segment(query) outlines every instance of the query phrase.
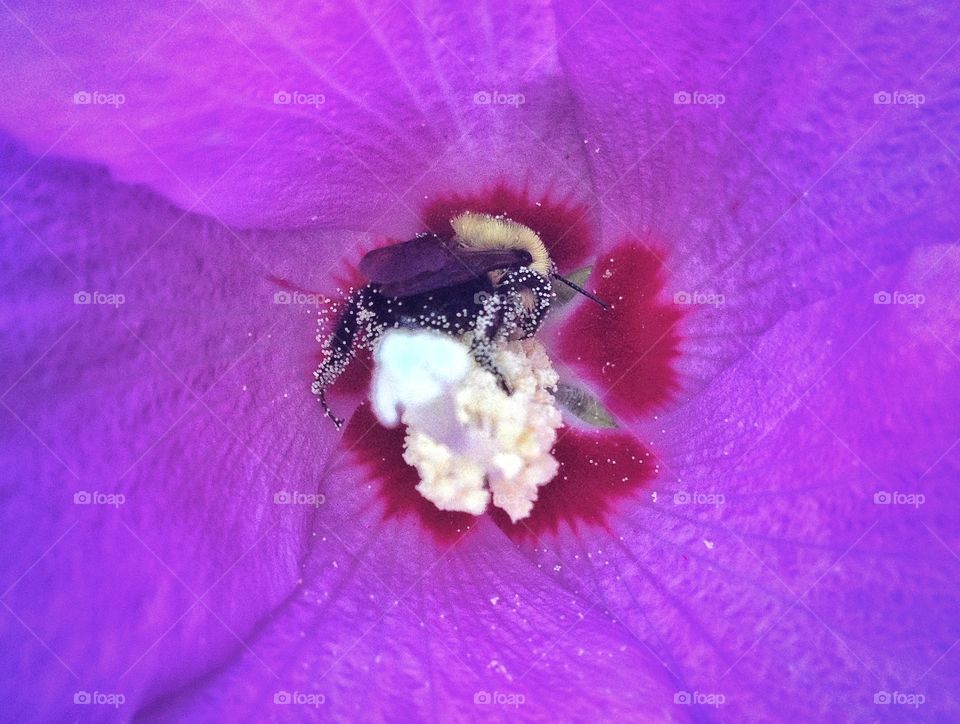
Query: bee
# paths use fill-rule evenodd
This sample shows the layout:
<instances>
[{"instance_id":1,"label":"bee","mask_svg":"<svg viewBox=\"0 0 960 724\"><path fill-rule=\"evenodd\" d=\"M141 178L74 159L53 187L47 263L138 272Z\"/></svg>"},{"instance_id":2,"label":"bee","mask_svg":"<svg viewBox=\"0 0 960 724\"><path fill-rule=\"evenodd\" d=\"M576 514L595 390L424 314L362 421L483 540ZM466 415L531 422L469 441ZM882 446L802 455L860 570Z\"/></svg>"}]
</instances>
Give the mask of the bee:
<instances>
[{"instance_id":1,"label":"bee","mask_svg":"<svg viewBox=\"0 0 960 724\"><path fill-rule=\"evenodd\" d=\"M331 411L326 399L326 390L343 372L360 349L371 349L387 330L401 328L431 329L469 341L469 351L479 366L493 374L501 388L509 395L508 385L494 363L493 352L498 342L531 337L540 329L555 296L551 281L558 280L607 309L608 304L557 273L546 247L534 230L504 217L468 212L451 219L452 236L424 233L412 239L369 252L360 260L359 271L369 282L351 293L332 331L323 341L324 359L314 374L313 392L339 431L344 422Z\"/></svg>"}]
</instances>

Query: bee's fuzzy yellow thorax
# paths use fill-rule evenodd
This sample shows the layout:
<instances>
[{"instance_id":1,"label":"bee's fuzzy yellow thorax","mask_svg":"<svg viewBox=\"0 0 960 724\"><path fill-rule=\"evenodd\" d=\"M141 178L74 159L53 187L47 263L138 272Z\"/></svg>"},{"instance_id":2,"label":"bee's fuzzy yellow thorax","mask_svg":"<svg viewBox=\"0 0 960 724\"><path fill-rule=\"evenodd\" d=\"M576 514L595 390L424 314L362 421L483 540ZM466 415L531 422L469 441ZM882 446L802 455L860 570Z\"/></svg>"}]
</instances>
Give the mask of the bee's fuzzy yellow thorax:
<instances>
[{"instance_id":1,"label":"bee's fuzzy yellow thorax","mask_svg":"<svg viewBox=\"0 0 960 724\"><path fill-rule=\"evenodd\" d=\"M482 213L466 212L453 218L450 223L461 244L469 247L481 249L523 249L529 252L532 258L530 269L547 278L553 269L552 262L543 241L532 229L510 219Z\"/></svg>"}]
</instances>

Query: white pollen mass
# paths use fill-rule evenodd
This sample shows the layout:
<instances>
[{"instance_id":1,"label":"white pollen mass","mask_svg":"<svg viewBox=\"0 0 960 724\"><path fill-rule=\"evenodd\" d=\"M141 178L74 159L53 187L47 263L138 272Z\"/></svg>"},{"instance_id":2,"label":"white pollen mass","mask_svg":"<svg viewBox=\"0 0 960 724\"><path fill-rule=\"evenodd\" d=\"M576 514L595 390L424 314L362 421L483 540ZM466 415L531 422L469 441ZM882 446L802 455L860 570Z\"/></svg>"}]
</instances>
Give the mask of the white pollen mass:
<instances>
[{"instance_id":1,"label":"white pollen mass","mask_svg":"<svg viewBox=\"0 0 960 724\"><path fill-rule=\"evenodd\" d=\"M381 423L388 427L395 427L400 421L402 412L408 409L412 411L432 404L464 378L472 365L466 347L449 336L429 331L390 330L381 339L375 351L375 370L371 390L371 401L374 411Z\"/></svg>"},{"instance_id":2,"label":"white pollen mass","mask_svg":"<svg viewBox=\"0 0 960 724\"><path fill-rule=\"evenodd\" d=\"M371 392L372 409L383 424L391 427L401 422L406 425L404 460L418 470L420 481L416 490L440 509L481 515L491 502L505 511L514 522L529 516L540 487L554 478L559 465L550 453L563 420L552 393L559 379L542 345L532 338L495 345L493 360L512 393L506 394L491 373L476 364L466 343L430 330L390 330L382 337L374 352L375 367Z\"/></svg>"}]
</instances>

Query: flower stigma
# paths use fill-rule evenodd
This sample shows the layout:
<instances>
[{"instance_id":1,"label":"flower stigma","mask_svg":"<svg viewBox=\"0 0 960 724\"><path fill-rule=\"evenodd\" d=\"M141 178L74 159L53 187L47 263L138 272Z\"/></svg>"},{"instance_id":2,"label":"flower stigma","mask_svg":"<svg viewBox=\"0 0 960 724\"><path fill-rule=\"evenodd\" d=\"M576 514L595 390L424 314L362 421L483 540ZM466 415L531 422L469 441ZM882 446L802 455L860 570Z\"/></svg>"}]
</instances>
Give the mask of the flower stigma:
<instances>
[{"instance_id":1,"label":"flower stigma","mask_svg":"<svg viewBox=\"0 0 960 724\"><path fill-rule=\"evenodd\" d=\"M492 373L483 368L473 359L466 341L426 329L395 329L387 331L374 349L374 368L370 399L379 422L391 428L402 422L406 427L403 459L419 472L418 492L441 510L483 514L491 503L505 511L514 523L530 515L540 487L554 479L559 467L551 452L563 422L553 394L559 379L541 343L532 338L496 343L492 357L511 392L507 395Z\"/></svg>"}]
</instances>

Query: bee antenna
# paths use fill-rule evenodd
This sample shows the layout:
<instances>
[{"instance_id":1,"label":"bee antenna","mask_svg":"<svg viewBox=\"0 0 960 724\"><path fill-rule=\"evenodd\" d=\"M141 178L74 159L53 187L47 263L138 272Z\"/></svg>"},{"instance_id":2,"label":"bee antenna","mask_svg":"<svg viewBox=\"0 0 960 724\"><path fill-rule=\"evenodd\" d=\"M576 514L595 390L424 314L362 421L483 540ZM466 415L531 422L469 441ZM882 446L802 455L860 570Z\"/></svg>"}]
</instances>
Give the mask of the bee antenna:
<instances>
[{"instance_id":1,"label":"bee antenna","mask_svg":"<svg viewBox=\"0 0 960 724\"><path fill-rule=\"evenodd\" d=\"M605 310L609 309L609 305L596 296L564 277L552 271L551 276L556 279L562 282L579 293L587 297L599 305Z\"/></svg>"}]
</instances>

